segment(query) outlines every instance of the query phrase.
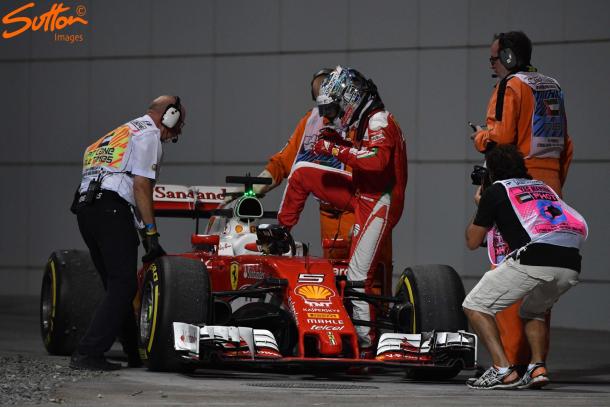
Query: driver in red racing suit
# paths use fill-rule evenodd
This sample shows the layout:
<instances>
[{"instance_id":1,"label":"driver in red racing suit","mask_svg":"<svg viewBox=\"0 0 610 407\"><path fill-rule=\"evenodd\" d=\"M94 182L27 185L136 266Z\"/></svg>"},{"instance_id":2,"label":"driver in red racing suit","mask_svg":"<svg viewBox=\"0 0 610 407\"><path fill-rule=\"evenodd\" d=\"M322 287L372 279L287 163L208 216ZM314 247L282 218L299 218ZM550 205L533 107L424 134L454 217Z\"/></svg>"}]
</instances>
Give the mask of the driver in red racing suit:
<instances>
[{"instance_id":1,"label":"driver in red racing suit","mask_svg":"<svg viewBox=\"0 0 610 407\"><path fill-rule=\"evenodd\" d=\"M338 116L343 130L349 131L353 137L349 137L354 143L340 137L340 132L330 128L323 128L314 147L315 153L333 156L352 168L352 173L308 162L301 162L296 164L289 179L278 214L278 221L289 229L297 223L309 193L341 210L354 211L355 221L347 275L348 281L364 281L364 288L355 289L371 295L374 270L383 243L399 220L403 211L407 178L406 144L400 128L390 113L386 111L373 82L354 69L338 66L323 83L317 102L321 114L332 121ZM362 358L374 356L373 349L378 335L370 326L356 325ZM353 320L374 321L374 308L366 301L353 301Z\"/></svg>"}]
</instances>

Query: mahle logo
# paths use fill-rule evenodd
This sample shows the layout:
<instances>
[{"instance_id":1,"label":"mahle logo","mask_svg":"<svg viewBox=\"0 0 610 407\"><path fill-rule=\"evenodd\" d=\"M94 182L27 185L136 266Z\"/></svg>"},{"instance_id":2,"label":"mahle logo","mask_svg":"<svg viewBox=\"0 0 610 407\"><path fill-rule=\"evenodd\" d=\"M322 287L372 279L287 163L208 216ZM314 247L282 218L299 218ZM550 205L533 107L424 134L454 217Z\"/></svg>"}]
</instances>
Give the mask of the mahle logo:
<instances>
[{"instance_id":1,"label":"mahle logo","mask_svg":"<svg viewBox=\"0 0 610 407\"><path fill-rule=\"evenodd\" d=\"M5 28L2 32L2 38L7 39L14 38L29 30L34 31L42 30L46 32L54 32L54 41L79 42L84 40L84 34L61 34L57 32L76 24L88 25L89 23L84 17L86 14L86 7L82 5L77 6L74 11L76 15L65 15L72 8L64 5L64 3L53 3L49 10L33 17L29 17L25 15L26 11L36 6L35 2L30 2L8 13L2 17L2 22ZM37 14L33 12L32 15Z\"/></svg>"}]
</instances>

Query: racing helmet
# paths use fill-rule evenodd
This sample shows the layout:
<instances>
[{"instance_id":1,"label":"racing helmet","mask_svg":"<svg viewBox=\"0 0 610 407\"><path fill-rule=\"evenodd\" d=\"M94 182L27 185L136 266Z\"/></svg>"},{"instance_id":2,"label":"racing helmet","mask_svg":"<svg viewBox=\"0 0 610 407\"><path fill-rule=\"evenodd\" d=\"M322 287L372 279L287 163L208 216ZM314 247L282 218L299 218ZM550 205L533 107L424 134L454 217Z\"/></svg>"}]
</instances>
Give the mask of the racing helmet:
<instances>
[{"instance_id":1,"label":"racing helmet","mask_svg":"<svg viewBox=\"0 0 610 407\"><path fill-rule=\"evenodd\" d=\"M316 100L321 117L324 116L332 121L338 116L340 120L341 126L345 128L351 125L358 119L363 108L374 90L374 86L371 81L366 79L361 73L354 69L346 67L337 66L330 74L321 86L319 95Z\"/></svg>"}]
</instances>

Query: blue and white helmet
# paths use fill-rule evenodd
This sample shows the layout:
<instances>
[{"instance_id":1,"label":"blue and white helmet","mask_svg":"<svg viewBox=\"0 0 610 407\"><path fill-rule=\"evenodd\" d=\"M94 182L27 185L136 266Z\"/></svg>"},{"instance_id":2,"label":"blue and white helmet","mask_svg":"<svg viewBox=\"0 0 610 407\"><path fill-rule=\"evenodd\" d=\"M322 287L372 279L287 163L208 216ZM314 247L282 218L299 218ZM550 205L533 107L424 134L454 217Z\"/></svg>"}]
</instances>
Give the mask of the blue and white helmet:
<instances>
[{"instance_id":1,"label":"blue and white helmet","mask_svg":"<svg viewBox=\"0 0 610 407\"><path fill-rule=\"evenodd\" d=\"M374 86L371 81L366 79L361 73L354 69L346 67L337 66L330 74L326 80L322 83L319 94L316 100L320 114L333 121L336 117L340 118L341 126L345 128L351 125L357 120L360 113L374 90Z\"/></svg>"}]
</instances>

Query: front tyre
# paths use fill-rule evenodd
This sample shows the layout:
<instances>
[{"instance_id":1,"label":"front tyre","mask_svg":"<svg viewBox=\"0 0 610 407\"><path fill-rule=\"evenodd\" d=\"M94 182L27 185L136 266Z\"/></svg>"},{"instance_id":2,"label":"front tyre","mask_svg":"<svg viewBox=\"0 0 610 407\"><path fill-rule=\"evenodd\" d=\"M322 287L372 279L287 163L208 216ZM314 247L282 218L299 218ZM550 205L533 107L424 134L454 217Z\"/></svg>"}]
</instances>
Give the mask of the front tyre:
<instances>
[{"instance_id":1,"label":"front tyre","mask_svg":"<svg viewBox=\"0 0 610 407\"><path fill-rule=\"evenodd\" d=\"M140 354L146 366L152 371L175 371L181 369L181 361L174 349L173 322L181 322L195 324L207 323L209 319L209 309L210 293L208 273L204 265L200 261L179 257L164 256L158 259L150 266L146 272L142 289L142 298L139 321L139 332Z\"/></svg>"},{"instance_id":2,"label":"front tyre","mask_svg":"<svg viewBox=\"0 0 610 407\"><path fill-rule=\"evenodd\" d=\"M456 332L460 330L467 330L467 321L461 305L465 297L465 292L461 279L455 270L449 265L421 265L406 268L401 275L397 295L412 304L411 315L407 325L401 327L401 332L414 333L437 331ZM456 365L446 368L420 369L413 369L408 372L408 378L423 380L445 380L455 377L461 370L463 366L457 362Z\"/></svg>"}]
</instances>

